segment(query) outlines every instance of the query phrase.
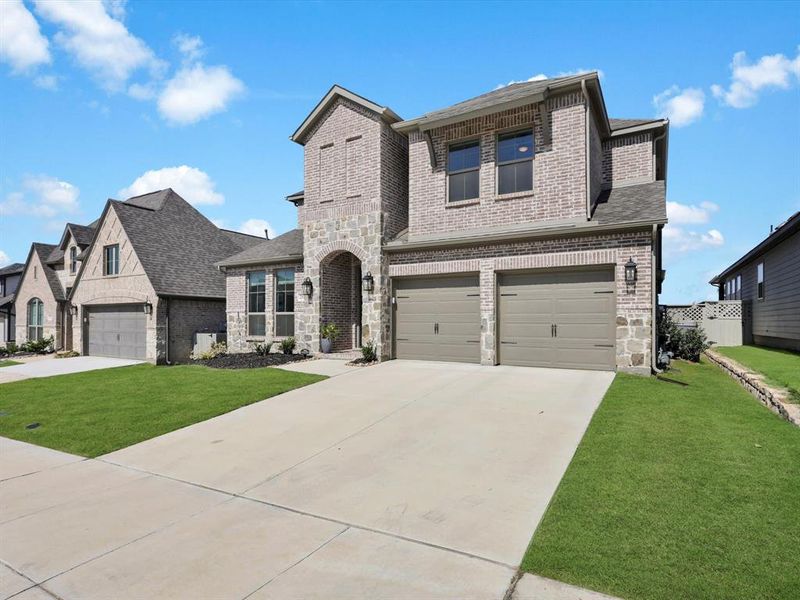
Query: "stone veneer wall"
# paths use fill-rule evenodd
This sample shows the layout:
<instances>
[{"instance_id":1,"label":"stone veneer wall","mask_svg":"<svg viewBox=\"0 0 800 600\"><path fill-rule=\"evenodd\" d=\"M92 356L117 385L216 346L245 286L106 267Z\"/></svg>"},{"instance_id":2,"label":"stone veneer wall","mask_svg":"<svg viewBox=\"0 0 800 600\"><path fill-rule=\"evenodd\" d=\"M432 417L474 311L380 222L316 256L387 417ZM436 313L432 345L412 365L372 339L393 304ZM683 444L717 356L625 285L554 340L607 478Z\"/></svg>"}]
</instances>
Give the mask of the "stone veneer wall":
<instances>
[{"instance_id":1,"label":"stone veneer wall","mask_svg":"<svg viewBox=\"0 0 800 600\"><path fill-rule=\"evenodd\" d=\"M392 277L431 275L464 272L480 273L481 315L481 364L496 364L496 309L495 304L497 271L598 265L614 265L617 285L616 294L616 360L618 369L643 374L649 374L653 344L652 335L653 314L652 303L651 233L647 231L625 233L498 244L488 244L462 248L411 251L391 254L389 272ZM638 263L638 280L635 287L629 289L624 282L624 265L631 257Z\"/></svg>"},{"instance_id":2,"label":"stone veneer wall","mask_svg":"<svg viewBox=\"0 0 800 600\"><path fill-rule=\"evenodd\" d=\"M274 318L275 296L275 272L284 269L295 269L295 315L297 315L301 306L307 302L306 298L302 295L301 285L304 278L302 264L294 263L283 263L281 264L232 269L226 270L226 295L225 316L227 324L227 343L229 352L233 353L252 352L255 344L276 340ZM266 271L265 286L266 299L265 304L266 336L248 336L247 331L247 291L246 274L252 271ZM295 337L298 337L296 316L295 321Z\"/></svg>"},{"instance_id":3,"label":"stone veneer wall","mask_svg":"<svg viewBox=\"0 0 800 600\"><path fill-rule=\"evenodd\" d=\"M21 344L28 341L27 329L28 311L28 302L34 298L38 298L43 302L44 310L44 317L43 338L53 336L56 345L60 340L60 322L61 316L59 308L59 303L54 297L46 276L43 266L36 251L33 251L29 262L23 275L22 285L17 289L15 299L16 321L15 325L16 335L16 343ZM34 268L36 273L34 277Z\"/></svg>"},{"instance_id":4,"label":"stone veneer wall","mask_svg":"<svg viewBox=\"0 0 800 600\"><path fill-rule=\"evenodd\" d=\"M420 235L559 219L586 218L585 109L581 93L571 93L546 100L544 113L538 105L529 105L476 118L431 130L430 134L437 164L433 169L426 139L421 133L411 133L409 140L409 234ZM498 131L532 127L534 132L534 185L532 191L500 196L496 194L496 138ZM447 203L447 149L452 142L480 138L481 147L480 198L454 203ZM547 118L551 134L549 142L545 132Z\"/></svg>"},{"instance_id":5,"label":"stone veneer wall","mask_svg":"<svg viewBox=\"0 0 800 600\"><path fill-rule=\"evenodd\" d=\"M603 176L603 185L607 188L620 185L644 183L655 180L653 149L653 132L643 132L624 136L612 138L603 142L603 154L602 158Z\"/></svg>"},{"instance_id":6,"label":"stone veneer wall","mask_svg":"<svg viewBox=\"0 0 800 600\"><path fill-rule=\"evenodd\" d=\"M141 304L148 302L153 305L153 311L147 318L146 345L146 360L159 364L165 360L165 314L163 304L159 300L112 206L106 214L89 255L84 259L80 276L71 301L79 310L78 318L73 319L73 350L84 353L83 336L84 324L88 318L86 308L94 305ZM103 247L111 244L120 244L120 265L118 276L103 276Z\"/></svg>"}]
</instances>

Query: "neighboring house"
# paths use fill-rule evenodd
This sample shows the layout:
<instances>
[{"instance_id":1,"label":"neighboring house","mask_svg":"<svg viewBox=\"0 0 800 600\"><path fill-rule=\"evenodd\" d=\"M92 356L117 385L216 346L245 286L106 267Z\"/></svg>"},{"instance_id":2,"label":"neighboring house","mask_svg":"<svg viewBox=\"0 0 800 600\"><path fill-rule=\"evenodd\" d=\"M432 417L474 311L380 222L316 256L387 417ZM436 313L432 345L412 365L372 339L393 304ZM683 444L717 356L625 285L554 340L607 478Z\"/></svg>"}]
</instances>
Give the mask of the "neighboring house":
<instances>
[{"instance_id":1,"label":"neighboring house","mask_svg":"<svg viewBox=\"0 0 800 600\"><path fill-rule=\"evenodd\" d=\"M15 328L15 311L14 304L15 294L25 265L21 263L14 263L0 269L0 347L3 347L10 342L14 342L16 333Z\"/></svg>"},{"instance_id":2,"label":"neighboring house","mask_svg":"<svg viewBox=\"0 0 800 600\"><path fill-rule=\"evenodd\" d=\"M784 223L773 230L768 237L709 282L718 287L720 300L743 300L744 341L761 345L800 351L800 212L797 212Z\"/></svg>"},{"instance_id":3,"label":"neighboring house","mask_svg":"<svg viewBox=\"0 0 800 600\"><path fill-rule=\"evenodd\" d=\"M665 199L668 129L667 120L621 120L608 118L597 72L512 85L405 122L394 111L334 85L290 138L304 147L304 190L287 197L298 209L299 229L260 244L218 263L227 275L228 346L242 352L257 342L294 335L300 348L319 351L321 324L333 321L343 330L333 349L348 350L373 340L381 357L554 367L617 369L649 374L653 362L654 318L661 281L661 230L666 221Z\"/></svg>"},{"instance_id":4,"label":"neighboring house","mask_svg":"<svg viewBox=\"0 0 800 600\"><path fill-rule=\"evenodd\" d=\"M213 265L219 260L263 240L257 237L219 229L170 188L122 201L108 200L100 218L88 228L68 224L58 246L34 244L18 296L17 307L30 304L28 327L17 325L17 341L54 335L57 349L75 350L85 355L136 358L158 363L187 360L192 349L192 338L196 331L223 331L225 320L225 278Z\"/></svg>"}]
</instances>

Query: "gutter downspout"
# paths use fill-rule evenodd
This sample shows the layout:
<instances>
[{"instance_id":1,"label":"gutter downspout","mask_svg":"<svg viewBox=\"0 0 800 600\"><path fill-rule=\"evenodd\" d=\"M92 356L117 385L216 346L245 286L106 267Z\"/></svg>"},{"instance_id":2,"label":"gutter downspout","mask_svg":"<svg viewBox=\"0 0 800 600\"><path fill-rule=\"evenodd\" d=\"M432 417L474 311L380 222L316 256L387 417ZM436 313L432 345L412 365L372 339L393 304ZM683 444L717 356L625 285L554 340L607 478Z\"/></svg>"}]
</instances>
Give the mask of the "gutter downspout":
<instances>
[{"instance_id":1,"label":"gutter downspout","mask_svg":"<svg viewBox=\"0 0 800 600\"><path fill-rule=\"evenodd\" d=\"M657 318L658 314L657 297L657 281L658 275L657 270L657 261L656 257L658 237L658 225L653 225L652 231L651 254L651 305L653 310L653 314L651 326L651 336L652 341L651 348L651 371L657 374L661 372L657 366L658 345L657 330Z\"/></svg>"},{"instance_id":2,"label":"gutter downspout","mask_svg":"<svg viewBox=\"0 0 800 600\"><path fill-rule=\"evenodd\" d=\"M169 349L170 349L169 323L170 315L170 305L168 297L162 297L158 300L165 301L165 361L167 365L171 365Z\"/></svg>"},{"instance_id":3,"label":"gutter downspout","mask_svg":"<svg viewBox=\"0 0 800 600\"><path fill-rule=\"evenodd\" d=\"M657 166L656 147L657 142L665 138L667 134L667 129L665 128L664 132L658 136L654 137L653 142L653 181L656 181ZM665 167L664 179L666 182L666 169ZM666 153L666 147L665 150ZM666 162L666 156L665 159Z\"/></svg>"},{"instance_id":4,"label":"gutter downspout","mask_svg":"<svg viewBox=\"0 0 800 600\"><path fill-rule=\"evenodd\" d=\"M591 204L592 200L591 196L590 179L590 156L589 152L590 136L590 101L586 85L586 79L581 79L581 89L586 102L584 110L585 116L584 120L585 130L585 143L584 147L585 159L585 175L586 197L586 217L587 221L591 219Z\"/></svg>"}]
</instances>

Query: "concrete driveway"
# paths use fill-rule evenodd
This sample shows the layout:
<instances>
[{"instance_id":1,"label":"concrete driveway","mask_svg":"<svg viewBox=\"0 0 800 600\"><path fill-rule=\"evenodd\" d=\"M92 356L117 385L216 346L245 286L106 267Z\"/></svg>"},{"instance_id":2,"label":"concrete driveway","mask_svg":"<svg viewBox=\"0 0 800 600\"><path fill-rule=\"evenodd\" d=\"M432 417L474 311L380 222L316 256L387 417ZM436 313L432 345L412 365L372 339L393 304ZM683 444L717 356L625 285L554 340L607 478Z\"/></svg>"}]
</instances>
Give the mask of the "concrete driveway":
<instances>
[{"instance_id":1,"label":"concrete driveway","mask_svg":"<svg viewBox=\"0 0 800 600\"><path fill-rule=\"evenodd\" d=\"M47 377L58 375L77 373L88 371L139 364L143 361L126 359L85 356L57 359L53 355L21 364L0 368L0 383L32 378Z\"/></svg>"},{"instance_id":2,"label":"concrete driveway","mask_svg":"<svg viewBox=\"0 0 800 600\"><path fill-rule=\"evenodd\" d=\"M11 472L30 472L32 462L42 460L42 470L0 483L0 556L10 570L7 580L64 598L402 598L502 599L529 541L594 412L613 377L611 373L394 361L347 373L93 460L28 456L25 468Z\"/></svg>"}]
</instances>

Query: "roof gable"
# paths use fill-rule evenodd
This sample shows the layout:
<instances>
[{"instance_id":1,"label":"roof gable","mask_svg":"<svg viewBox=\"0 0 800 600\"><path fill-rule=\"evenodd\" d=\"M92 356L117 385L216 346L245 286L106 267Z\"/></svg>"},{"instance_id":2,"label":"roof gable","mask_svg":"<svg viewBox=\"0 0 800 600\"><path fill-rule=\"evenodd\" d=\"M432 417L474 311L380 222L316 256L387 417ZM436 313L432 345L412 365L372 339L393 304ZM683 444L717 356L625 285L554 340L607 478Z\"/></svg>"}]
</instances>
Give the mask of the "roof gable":
<instances>
[{"instance_id":1,"label":"roof gable","mask_svg":"<svg viewBox=\"0 0 800 600\"><path fill-rule=\"evenodd\" d=\"M320 118L326 113L327 109L335 103L339 98L343 98L363 107L375 113L388 123L391 124L401 121L401 118L389 108L375 103L340 86L335 84L331 88L301 124L290 138L293 141L302 145L305 143L305 138Z\"/></svg>"},{"instance_id":2,"label":"roof gable","mask_svg":"<svg viewBox=\"0 0 800 600\"><path fill-rule=\"evenodd\" d=\"M17 295L22 287L30 268L32 262L34 262L34 257L41 267L42 271L55 300L60 301L65 300L65 294L57 274L47 263L47 260L58 246L34 242L32 245L25 263L25 267L17 287Z\"/></svg>"}]
</instances>

